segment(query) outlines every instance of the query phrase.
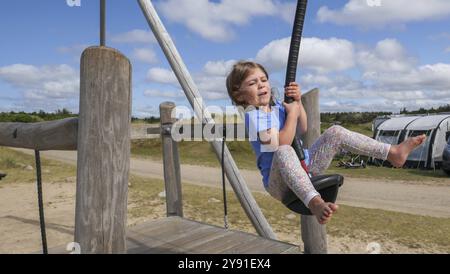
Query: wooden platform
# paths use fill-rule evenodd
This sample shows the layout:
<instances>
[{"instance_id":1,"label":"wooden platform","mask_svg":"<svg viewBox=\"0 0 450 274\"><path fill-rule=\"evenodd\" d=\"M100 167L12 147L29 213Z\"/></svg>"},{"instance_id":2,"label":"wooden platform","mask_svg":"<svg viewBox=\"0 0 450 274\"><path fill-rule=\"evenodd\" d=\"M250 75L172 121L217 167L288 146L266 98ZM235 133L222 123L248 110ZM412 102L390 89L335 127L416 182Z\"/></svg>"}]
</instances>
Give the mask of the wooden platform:
<instances>
[{"instance_id":1,"label":"wooden platform","mask_svg":"<svg viewBox=\"0 0 450 274\"><path fill-rule=\"evenodd\" d=\"M219 227L205 224L178 217L170 217L151 221L138 225L129 228L127 245L128 249L128 254L294 254L301 253L298 247L293 245L278 241L270 240L251 234L239 231L229 230ZM63 251L64 249L58 248L50 250L50 253L68 253Z\"/></svg>"}]
</instances>

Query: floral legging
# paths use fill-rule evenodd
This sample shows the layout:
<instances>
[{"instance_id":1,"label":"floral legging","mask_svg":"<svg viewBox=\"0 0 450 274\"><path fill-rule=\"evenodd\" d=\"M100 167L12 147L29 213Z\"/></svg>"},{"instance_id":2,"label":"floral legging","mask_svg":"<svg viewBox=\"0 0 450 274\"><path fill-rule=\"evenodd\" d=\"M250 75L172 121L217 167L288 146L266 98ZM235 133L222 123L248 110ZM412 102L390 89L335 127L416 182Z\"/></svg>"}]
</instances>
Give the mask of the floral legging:
<instances>
[{"instance_id":1,"label":"floral legging","mask_svg":"<svg viewBox=\"0 0 450 274\"><path fill-rule=\"evenodd\" d=\"M361 155L370 156L380 159L386 160L390 149L391 145L379 142L362 134L350 131L340 126L332 126L323 133L309 149L310 161L308 168L313 175L320 175L328 168L335 155L342 149ZM306 206L315 196L320 195L314 188L307 173L303 169L294 149L288 145L281 145L274 154L269 179L269 183L266 189L270 194L274 198L281 201L285 193L291 189L300 199Z\"/></svg>"}]
</instances>

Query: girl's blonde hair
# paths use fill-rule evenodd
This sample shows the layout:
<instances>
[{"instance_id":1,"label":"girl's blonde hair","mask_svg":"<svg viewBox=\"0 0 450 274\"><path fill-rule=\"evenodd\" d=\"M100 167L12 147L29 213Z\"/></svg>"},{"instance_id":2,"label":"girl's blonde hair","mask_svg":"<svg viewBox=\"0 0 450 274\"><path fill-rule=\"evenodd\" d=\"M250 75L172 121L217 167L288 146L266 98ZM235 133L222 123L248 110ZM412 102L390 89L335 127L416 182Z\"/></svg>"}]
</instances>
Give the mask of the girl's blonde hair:
<instances>
[{"instance_id":1,"label":"girl's blonde hair","mask_svg":"<svg viewBox=\"0 0 450 274\"><path fill-rule=\"evenodd\" d=\"M240 88L243 82L255 69L260 69L266 76L269 80L269 76L266 70L262 65L255 62L247 61L238 61L233 67L226 80L226 85L228 93L234 105L239 106L247 107L248 106L246 102L240 98ZM271 104L273 104L273 98L271 98Z\"/></svg>"}]
</instances>

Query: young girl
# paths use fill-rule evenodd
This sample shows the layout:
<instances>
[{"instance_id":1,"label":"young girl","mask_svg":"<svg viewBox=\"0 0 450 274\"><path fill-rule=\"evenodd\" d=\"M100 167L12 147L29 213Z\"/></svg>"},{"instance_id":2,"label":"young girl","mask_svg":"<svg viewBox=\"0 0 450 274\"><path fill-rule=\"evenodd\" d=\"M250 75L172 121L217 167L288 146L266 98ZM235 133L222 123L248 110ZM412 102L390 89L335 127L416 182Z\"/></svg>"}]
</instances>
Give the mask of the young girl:
<instances>
[{"instance_id":1,"label":"young girl","mask_svg":"<svg viewBox=\"0 0 450 274\"><path fill-rule=\"evenodd\" d=\"M276 199L281 201L284 193L290 189L295 193L317 218L320 224L325 224L329 220L339 207L335 204L325 202L314 188L307 173L303 169L297 156L291 145L295 136L298 122L301 135L307 131L307 116L301 102L301 93L298 83L292 83L284 89L286 95L293 98L294 102L290 104L281 103L273 99L268 74L262 65L252 62L241 61L235 64L227 79L226 85L230 97L235 105L245 108L245 125L249 132L250 141L257 157L257 164L262 176L265 189ZM395 167L402 167L409 153L425 141L425 135L409 138L399 145L392 145L379 142L361 134L350 131L340 126L332 126L321 135L306 153L310 155L307 164L310 172L314 175L320 175L327 169L336 153L342 149L355 153L389 161Z\"/></svg>"}]
</instances>

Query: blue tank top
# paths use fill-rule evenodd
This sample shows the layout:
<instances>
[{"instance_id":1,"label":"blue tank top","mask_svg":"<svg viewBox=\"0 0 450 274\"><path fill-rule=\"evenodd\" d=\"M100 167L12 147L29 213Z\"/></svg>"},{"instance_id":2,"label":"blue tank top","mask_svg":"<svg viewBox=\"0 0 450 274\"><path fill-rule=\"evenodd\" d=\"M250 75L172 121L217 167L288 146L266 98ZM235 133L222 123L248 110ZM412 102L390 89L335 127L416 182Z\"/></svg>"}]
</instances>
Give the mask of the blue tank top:
<instances>
[{"instance_id":1,"label":"blue tank top","mask_svg":"<svg viewBox=\"0 0 450 274\"><path fill-rule=\"evenodd\" d=\"M265 131L271 128L275 128L279 131L284 127L286 115L286 109L279 101L275 101L275 105L271 107L271 112L267 112L257 109L250 110L245 113L245 125L249 135L249 140L256 155L257 166L261 173L264 186L267 187L269 182L270 171L275 150L267 145L261 143L258 137L258 132ZM304 149L305 155L305 161L308 166L309 164L309 155L308 150Z\"/></svg>"}]
</instances>

